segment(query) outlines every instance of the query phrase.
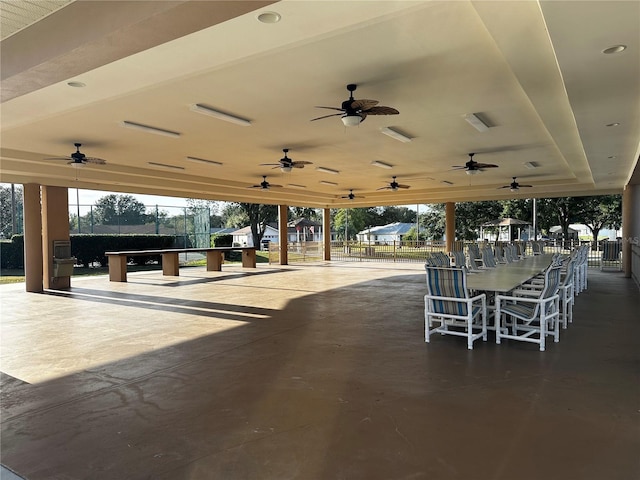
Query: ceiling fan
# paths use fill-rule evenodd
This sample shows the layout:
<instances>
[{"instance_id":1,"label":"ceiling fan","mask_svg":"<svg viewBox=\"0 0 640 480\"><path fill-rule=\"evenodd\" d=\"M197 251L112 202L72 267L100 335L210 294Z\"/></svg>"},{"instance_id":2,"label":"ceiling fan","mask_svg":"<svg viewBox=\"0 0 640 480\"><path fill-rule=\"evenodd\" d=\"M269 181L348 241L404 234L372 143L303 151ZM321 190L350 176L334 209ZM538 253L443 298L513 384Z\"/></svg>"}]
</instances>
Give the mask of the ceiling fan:
<instances>
[{"instance_id":1,"label":"ceiling fan","mask_svg":"<svg viewBox=\"0 0 640 480\"><path fill-rule=\"evenodd\" d=\"M348 195L345 195L341 197L346 199L353 200L356 198L365 198L361 196L357 196L353 193L353 189L350 189Z\"/></svg>"},{"instance_id":2,"label":"ceiling fan","mask_svg":"<svg viewBox=\"0 0 640 480\"><path fill-rule=\"evenodd\" d=\"M265 190L267 190L273 187L278 188L282 187L282 185L277 185L269 183L266 179L266 175L263 175L263 181L256 185L253 185L247 188L259 188Z\"/></svg>"},{"instance_id":3,"label":"ceiling fan","mask_svg":"<svg viewBox=\"0 0 640 480\"><path fill-rule=\"evenodd\" d=\"M310 121L313 121L334 116L341 116L342 123L346 126L356 126L366 119L367 115L394 115L400 112L394 108L385 106L377 106L378 100L366 100L368 99L355 100L352 93L357 89L357 84L348 84L347 89L350 93L349 99L343 102L340 108L336 107L315 106L318 108L336 110L340 112L315 118Z\"/></svg>"},{"instance_id":4,"label":"ceiling fan","mask_svg":"<svg viewBox=\"0 0 640 480\"><path fill-rule=\"evenodd\" d=\"M274 166L274 168L280 168L283 172L287 173L291 172L292 168L302 168L306 165L312 164L312 162L306 161L294 161L287 156L289 149L283 149L284 157L279 160L279 163L271 163L261 164L261 166Z\"/></svg>"},{"instance_id":5,"label":"ceiling fan","mask_svg":"<svg viewBox=\"0 0 640 480\"><path fill-rule=\"evenodd\" d=\"M516 177L511 177L513 178L513 182L512 182L508 185L503 186L498 188L500 189L509 188L511 192L515 192L519 190L519 188L525 188L532 187L532 185L528 185L520 184L516 181Z\"/></svg>"},{"instance_id":6,"label":"ceiling fan","mask_svg":"<svg viewBox=\"0 0 640 480\"><path fill-rule=\"evenodd\" d=\"M474 153L469 153L470 160L462 166L456 165L451 167L454 169L463 169L466 173L470 175L477 174L483 171L488 168L496 168L499 166L493 164L479 163L473 160Z\"/></svg>"},{"instance_id":7,"label":"ceiling fan","mask_svg":"<svg viewBox=\"0 0 640 480\"><path fill-rule=\"evenodd\" d=\"M393 191L397 191L399 189L407 189L411 187L407 185L399 184L396 180L396 176L392 176L392 182L390 182L387 186L376 189L379 190L389 189Z\"/></svg>"},{"instance_id":8,"label":"ceiling fan","mask_svg":"<svg viewBox=\"0 0 640 480\"><path fill-rule=\"evenodd\" d=\"M74 143L77 150L67 157L53 157L45 158L45 160L67 160L69 165L76 167L81 167L88 163L103 165L107 162L104 159L92 157L88 157L84 154L80 152L79 148L81 147L81 143Z\"/></svg>"}]
</instances>

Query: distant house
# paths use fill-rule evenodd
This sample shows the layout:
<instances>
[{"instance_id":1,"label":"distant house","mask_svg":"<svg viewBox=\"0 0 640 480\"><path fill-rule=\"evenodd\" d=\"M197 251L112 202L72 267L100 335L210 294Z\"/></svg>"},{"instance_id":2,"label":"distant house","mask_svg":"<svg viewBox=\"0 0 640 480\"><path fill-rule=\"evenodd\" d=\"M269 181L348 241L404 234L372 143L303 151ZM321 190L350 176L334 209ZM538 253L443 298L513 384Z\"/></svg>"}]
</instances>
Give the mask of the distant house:
<instances>
[{"instance_id":1,"label":"distant house","mask_svg":"<svg viewBox=\"0 0 640 480\"><path fill-rule=\"evenodd\" d=\"M242 246L254 246L253 241L253 237L250 226L248 226L238 229L232 232L233 238L233 243ZM279 239L279 234L278 229L270 225L267 225L262 240L263 242L267 240L271 242L278 243Z\"/></svg>"},{"instance_id":2,"label":"distant house","mask_svg":"<svg viewBox=\"0 0 640 480\"><path fill-rule=\"evenodd\" d=\"M382 226L371 227L360 232L357 235L358 240L362 242L370 242L379 244L390 243L397 241L402 241L404 236L416 225L412 223L408 223L397 222Z\"/></svg>"},{"instance_id":3,"label":"distant house","mask_svg":"<svg viewBox=\"0 0 640 480\"><path fill-rule=\"evenodd\" d=\"M322 242L322 224L303 218L298 218L287 223L287 237L289 243L296 242Z\"/></svg>"},{"instance_id":4,"label":"distant house","mask_svg":"<svg viewBox=\"0 0 640 480\"><path fill-rule=\"evenodd\" d=\"M213 235L227 235L232 234L238 229L234 228L226 228L212 227L210 230L210 234Z\"/></svg>"}]
</instances>

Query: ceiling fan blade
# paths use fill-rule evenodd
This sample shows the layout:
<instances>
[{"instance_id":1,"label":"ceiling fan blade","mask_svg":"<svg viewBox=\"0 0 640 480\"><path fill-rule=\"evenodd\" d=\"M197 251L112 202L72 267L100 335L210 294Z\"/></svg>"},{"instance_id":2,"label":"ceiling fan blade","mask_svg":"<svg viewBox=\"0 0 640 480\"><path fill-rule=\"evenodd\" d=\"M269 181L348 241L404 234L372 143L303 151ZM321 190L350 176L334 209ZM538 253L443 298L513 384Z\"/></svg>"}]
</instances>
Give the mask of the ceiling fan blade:
<instances>
[{"instance_id":1,"label":"ceiling fan blade","mask_svg":"<svg viewBox=\"0 0 640 480\"><path fill-rule=\"evenodd\" d=\"M527 185L519 184L519 188L520 187L526 188L533 187L533 185Z\"/></svg>"},{"instance_id":2,"label":"ceiling fan blade","mask_svg":"<svg viewBox=\"0 0 640 480\"><path fill-rule=\"evenodd\" d=\"M380 102L376 100L363 99L359 99L361 100L355 100L351 102L350 108L354 110L369 110L374 107Z\"/></svg>"},{"instance_id":3,"label":"ceiling fan blade","mask_svg":"<svg viewBox=\"0 0 640 480\"><path fill-rule=\"evenodd\" d=\"M335 107L319 106L315 106L315 108L321 108L326 109L337 110L343 112L344 112L344 110L343 108Z\"/></svg>"},{"instance_id":4,"label":"ceiling fan blade","mask_svg":"<svg viewBox=\"0 0 640 480\"><path fill-rule=\"evenodd\" d=\"M307 161L294 161L294 166L299 165L308 165L313 164L313 162Z\"/></svg>"},{"instance_id":5,"label":"ceiling fan blade","mask_svg":"<svg viewBox=\"0 0 640 480\"><path fill-rule=\"evenodd\" d=\"M98 164L102 165L106 163L107 162L103 159L94 157L86 157L83 159L83 163L87 163Z\"/></svg>"},{"instance_id":6,"label":"ceiling fan blade","mask_svg":"<svg viewBox=\"0 0 640 480\"><path fill-rule=\"evenodd\" d=\"M305 164L299 163L301 162L294 162L291 166L292 168L296 168L300 169L304 168Z\"/></svg>"},{"instance_id":7,"label":"ceiling fan blade","mask_svg":"<svg viewBox=\"0 0 640 480\"><path fill-rule=\"evenodd\" d=\"M284 186L280 185L274 184L269 184L269 188L273 188L271 187L277 188L281 188Z\"/></svg>"},{"instance_id":8,"label":"ceiling fan blade","mask_svg":"<svg viewBox=\"0 0 640 480\"><path fill-rule=\"evenodd\" d=\"M473 166L478 169L491 168L498 168L498 165L481 163L477 163Z\"/></svg>"},{"instance_id":9,"label":"ceiling fan blade","mask_svg":"<svg viewBox=\"0 0 640 480\"><path fill-rule=\"evenodd\" d=\"M398 183L397 188L402 189L408 189L411 187L408 185L399 184Z\"/></svg>"},{"instance_id":10,"label":"ceiling fan blade","mask_svg":"<svg viewBox=\"0 0 640 480\"><path fill-rule=\"evenodd\" d=\"M278 163L266 163L262 164L259 164L259 166L279 166L282 164Z\"/></svg>"},{"instance_id":11,"label":"ceiling fan blade","mask_svg":"<svg viewBox=\"0 0 640 480\"><path fill-rule=\"evenodd\" d=\"M65 160L69 161L70 160L74 160L70 157L46 157L48 158L44 158L44 160Z\"/></svg>"},{"instance_id":12,"label":"ceiling fan blade","mask_svg":"<svg viewBox=\"0 0 640 480\"><path fill-rule=\"evenodd\" d=\"M507 185L499 187L496 189L501 189L514 188L510 185Z\"/></svg>"},{"instance_id":13,"label":"ceiling fan blade","mask_svg":"<svg viewBox=\"0 0 640 480\"><path fill-rule=\"evenodd\" d=\"M342 113L339 113L335 114L327 115L319 117L312 119L311 120L311 121L315 121L318 120L335 116L341 116L344 114Z\"/></svg>"},{"instance_id":14,"label":"ceiling fan blade","mask_svg":"<svg viewBox=\"0 0 640 480\"><path fill-rule=\"evenodd\" d=\"M364 109L364 113L368 114L369 115L392 115L399 114L398 110L394 108L385 106L378 106L368 109Z\"/></svg>"}]
</instances>

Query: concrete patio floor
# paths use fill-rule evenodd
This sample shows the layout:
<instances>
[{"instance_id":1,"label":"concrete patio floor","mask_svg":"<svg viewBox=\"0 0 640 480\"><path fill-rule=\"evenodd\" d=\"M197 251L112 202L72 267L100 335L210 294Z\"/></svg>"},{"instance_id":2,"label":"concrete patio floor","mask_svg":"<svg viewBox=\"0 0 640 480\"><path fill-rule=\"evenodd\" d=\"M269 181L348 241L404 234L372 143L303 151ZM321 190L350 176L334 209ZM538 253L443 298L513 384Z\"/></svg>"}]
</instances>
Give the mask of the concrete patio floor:
<instances>
[{"instance_id":1,"label":"concrete patio floor","mask_svg":"<svg viewBox=\"0 0 640 480\"><path fill-rule=\"evenodd\" d=\"M172 479L280 479L478 479L513 480L567 479L628 480L640 478L640 296L637 285L617 272L590 271L588 290L577 297L573 324L541 353L535 345L506 340L503 344L477 342L471 352L462 338L438 336L425 345L423 321L424 270L422 264L332 263L300 266L259 265L255 270L224 264L222 272L207 272L202 268L182 268L179 277L163 277L159 271L129 274L129 283L112 283L105 277L73 277L71 291L25 294L23 283L0 286L2 398L1 463L26 479Z\"/></svg>"}]
</instances>

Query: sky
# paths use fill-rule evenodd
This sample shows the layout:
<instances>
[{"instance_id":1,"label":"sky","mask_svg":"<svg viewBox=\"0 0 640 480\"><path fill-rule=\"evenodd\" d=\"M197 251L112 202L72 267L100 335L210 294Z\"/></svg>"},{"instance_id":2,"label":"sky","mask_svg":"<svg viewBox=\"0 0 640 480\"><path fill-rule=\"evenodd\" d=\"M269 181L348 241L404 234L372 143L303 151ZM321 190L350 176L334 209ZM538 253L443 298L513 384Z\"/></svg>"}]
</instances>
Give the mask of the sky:
<instances>
[{"instance_id":1,"label":"sky","mask_svg":"<svg viewBox=\"0 0 640 480\"><path fill-rule=\"evenodd\" d=\"M130 195L120 192L112 192L77 189L69 188L69 204L77 204L79 196L79 205L94 205L99 198L112 194L121 195ZM160 206L183 207L188 205L186 199L175 197L158 196L142 194L129 194L147 206L159 205Z\"/></svg>"},{"instance_id":2,"label":"sky","mask_svg":"<svg viewBox=\"0 0 640 480\"><path fill-rule=\"evenodd\" d=\"M78 198L80 206L85 206L94 205L99 198L112 194L121 195L131 195L146 206L149 207L156 205L166 207L183 207L187 206L187 199L175 197L160 196L141 194L128 194L120 192L114 192L91 190L69 188L69 205L78 205ZM403 205L412 210L416 211L416 205ZM1 183L1 187L9 187L11 184ZM424 211L426 207L420 204L420 212Z\"/></svg>"}]
</instances>

